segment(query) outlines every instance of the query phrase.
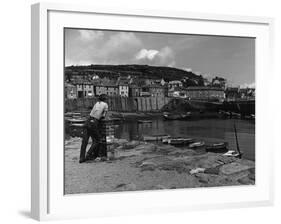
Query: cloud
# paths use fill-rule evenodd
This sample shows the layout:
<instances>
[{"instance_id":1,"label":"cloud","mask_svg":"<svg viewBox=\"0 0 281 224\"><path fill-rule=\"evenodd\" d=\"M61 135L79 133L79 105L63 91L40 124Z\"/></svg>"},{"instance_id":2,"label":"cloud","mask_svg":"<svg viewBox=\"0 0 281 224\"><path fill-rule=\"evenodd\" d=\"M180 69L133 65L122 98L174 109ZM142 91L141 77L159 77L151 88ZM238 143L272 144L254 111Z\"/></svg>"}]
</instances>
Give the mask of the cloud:
<instances>
[{"instance_id":1,"label":"cloud","mask_svg":"<svg viewBox=\"0 0 281 224\"><path fill-rule=\"evenodd\" d=\"M144 48L139 51L135 56L136 61L143 64L148 64L164 66L171 66L169 67L175 66L175 55L173 51L170 47L166 46L159 50L151 49L146 49Z\"/></svg>"},{"instance_id":2,"label":"cloud","mask_svg":"<svg viewBox=\"0 0 281 224\"><path fill-rule=\"evenodd\" d=\"M133 33L120 32L110 36L110 37L104 44L100 49L99 53L102 57L110 59L127 59L132 58L132 56L142 45L142 41Z\"/></svg>"},{"instance_id":3,"label":"cloud","mask_svg":"<svg viewBox=\"0 0 281 224\"><path fill-rule=\"evenodd\" d=\"M134 56L137 51L143 47L143 43L134 33L128 32L107 32L91 30L77 30L71 29L66 31L66 49L66 65L79 64L119 64L125 61L128 63L134 61Z\"/></svg>"},{"instance_id":4,"label":"cloud","mask_svg":"<svg viewBox=\"0 0 281 224\"><path fill-rule=\"evenodd\" d=\"M156 50L152 50L142 49L137 53L136 58L137 60L141 60L146 59L150 60L150 61L154 59L154 57L160 52Z\"/></svg>"},{"instance_id":5,"label":"cloud","mask_svg":"<svg viewBox=\"0 0 281 224\"><path fill-rule=\"evenodd\" d=\"M88 30L66 29L65 44L66 65L71 65L102 64L131 64L136 63L160 66L167 66L174 67L176 63L174 50L170 46L166 46L155 49L148 49L144 47L147 43L141 36L131 32L123 32Z\"/></svg>"},{"instance_id":6,"label":"cloud","mask_svg":"<svg viewBox=\"0 0 281 224\"><path fill-rule=\"evenodd\" d=\"M79 30L80 38L83 41L90 41L103 38L104 34L104 32L102 31L86 30Z\"/></svg>"}]
</instances>

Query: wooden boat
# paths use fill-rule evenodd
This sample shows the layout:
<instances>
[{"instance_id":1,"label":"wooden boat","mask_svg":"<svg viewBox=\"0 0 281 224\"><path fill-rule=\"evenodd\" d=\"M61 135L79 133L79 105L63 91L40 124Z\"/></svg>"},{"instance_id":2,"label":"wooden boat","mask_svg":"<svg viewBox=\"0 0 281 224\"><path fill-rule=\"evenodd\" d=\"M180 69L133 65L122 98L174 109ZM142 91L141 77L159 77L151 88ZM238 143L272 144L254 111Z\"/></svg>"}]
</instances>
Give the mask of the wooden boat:
<instances>
[{"instance_id":1,"label":"wooden boat","mask_svg":"<svg viewBox=\"0 0 281 224\"><path fill-rule=\"evenodd\" d=\"M195 139L190 138L178 137L172 137L174 138L169 137L169 138L164 139L163 138L162 143L167 144L177 145L184 144L189 144L195 141L193 140Z\"/></svg>"},{"instance_id":2,"label":"wooden boat","mask_svg":"<svg viewBox=\"0 0 281 224\"><path fill-rule=\"evenodd\" d=\"M70 118L66 119L66 123L67 121L69 125L71 127L78 127L76 128L84 127L86 124L86 119L84 119L80 117L81 118Z\"/></svg>"},{"instance_id":3,"label":"wooden boat","mask_svg":"<svg viewBox=\"0 0 281 224\"><path fill-rule=\"evenodd\" d=\"M71 124L79 124L87 122L86 121L86 119L80 118L76 119L78 118L69 118L71 119L67 119L65 120Z\"/></svg>"},{"instance_id":4,"label":"wooden boat","mask_svg":"<svg viewBox=\"0 0 281 224\"><path fill-rule=\"evenodd\" d=\"M174 146L189 145L189 144L194 142L194 139L190 138L172 138L174 139L169 139L168 142L168 144L174 145Z\"/></svg>"},{"instance_id":5,"label":"wooden boat","mask_svg":"<svg viewBox=\"0 0 281 224\"><path fill-rule=\"evenodd\" d=\"M231 113L227 111L220 110L219 113L220 114L225 117L230 117L231 115Z\"/></svg>"},{"instance_id":6,"label":"wooden boat","mask_svg":"<svg viewBox=\"0 0 281 224\"><path fill-rule=\"evenodd\" d=\"M152 120L138 120L138 123L152 123Z\"/></svg>"},{"instance_id":7,"label":"wooden boat","mask_svg":"<svg viewBox=\"0 0 281 224\"><path fill-rule=\"evenodd\" d=\"M77 112L67 112L66 111L65 116L69 117L74 116L81 116L81 113Z\"/></svg>"},{"instance_id":8,"label":"wooden boat","mask_svg":"<svg viewBox=\"0 0 281 224\"><path fill-rule=\"evenodd\" d=\"M144 136L143 135L143 140L146 141L162 141L166 139L168 139L171 137L168 135L162 134L164 135L159 134L159 135Z\"/></svg>"},{"instance_id":9,"label":"wooden boat","mask_svg":"<svg viewBox=\"0 0 281 224\"><path fill-rule=\"evenodd\" d=\"M83 127L87 124L83 123L73 123L75 124L70 124L71 127Z\"/></svg>"},{"instance_id":10,"label":"wooden boat","mask_svg":"<svg viewBox=\"0 0 281 224\"><path fill-rule=\"evenodd\" d=\"M255 120L255 114L249 114L251 115L246 115L245 114L244 119L251 120Z\"/></svg>"},{"instance_id":11,"label":"wooden boat","mask_svg":"<svg viewBox=\"0 0 281 224\"><path fill-rule=\"evenodd\" d=\"M201 147L205 145L205 142L203 141L199 141L197 142L196 142L189 144L189 148L197 148Z\"/></svg>"},{"instance_id":12,"label":"wooden boat","mask_svg":"<svg viewBox=\"0 0 281 224\"><path fill-rule=\"evenodd\" d=\"M223 156L232 157L239 158L240 156L240 159L243 153L242 152L240 153L234 150L229 150L229 151L223 154Z\"/></svg>"},{"instance_id":13,"label":"wooden boat","mask_svg":"<svg viewBox=\"0 0 281 224\"><path fill-rule=\"evenodd\" d=\"M206 151L209 152L226 152L227 150L227 146L228 146L227 142L223 142L219 143L216 143L206 146Z\"/></svg>"},{"instance_id":14,"label":"wooden boat","mask_svg":"<svg viewBox=\"0 0 281 224\"><path fill-rule=\"evenodd\" d=\"M241 114L239 113L231 112L231 117L234 118L241 118Z\"/></svg>"},{"instance_id":15,"label":"wooden boat","mask_svg":"<svg viewBox=\"0 0 281 224\"><path fill-rule=\"evenodd\" d=\"M118 122L123 120L121 118L113 117L112 117L108 120L115 122Z\"/></svg>"},{"instance_id":16,"label":"wooden boat","mask_svg":"<svg viewBox=\"0 0 281 224\"><path fill-rule=\"evenodd\" d=\"M191 116L191 112L186 112L188 113L182 114L179 113L175 114L165 113L163 114L163 118L166 120L182 120L189 119Z\"/></svg>"}]
</instances>

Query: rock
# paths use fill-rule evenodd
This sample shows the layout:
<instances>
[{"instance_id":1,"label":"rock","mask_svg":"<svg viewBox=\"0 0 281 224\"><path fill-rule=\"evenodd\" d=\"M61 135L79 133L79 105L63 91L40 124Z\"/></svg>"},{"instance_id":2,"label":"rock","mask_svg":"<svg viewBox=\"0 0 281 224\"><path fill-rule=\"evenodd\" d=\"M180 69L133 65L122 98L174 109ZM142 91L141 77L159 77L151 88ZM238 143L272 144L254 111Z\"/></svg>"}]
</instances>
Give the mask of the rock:
<instances>
[{"instance_id":1,"label":"rock","mask_svg":"<svg viewBox=\"0 0 281 224\"><path fill-rule=\"evenodd\" d=\"M123 149L130 149L134 148L140 144L140 142L138 141L133 140L133 141L125 143L123 146Z\"/></svg>"},{"instance_id":2,"label":"rock","mask_svg":"<svg viewBox=\"0 0 281 224\"><path fill-rule=\"evenodd\" d=\"M197 173L201 173L205 171L205 168L197 168L190 170L189 174L190 173L192 175Z\"/></svg>"},{"instance_id":3,"label":"rock","mask_svg":"<svg viewBox=\"0 0 281 224\"><path fill-rule=\"evenodd\" d=\"M245 165L251 168L252 169L256 168L255 167L255 162L250 160L244 159L239 159L241 160L237 160L237 162L243 165Z\"/></svg>"},{"instance_id":4,"label":"rock","mask_svg":"<svg viewBox=\"0 0 281 224\"><path fill-rule=\"evenodd\" d=\"M152 171L156 169L156 164L151 161L144 161L144 163L143 161L139 167L141 168L141 171Z\"/></svg>"},{"instance_id":5,"label":"rock","mask_svg":"<svg viewBox=\"0 0 281 224\"><path fill-rule=\"evenodd\" d=\"M206 168L204 172L204 173L209 174L218 175L220 171L220 166L216 166L218 167L208 168Z\"/></svg>"},{"instance_id":6,"label":"rock","mask_svg":"<svg viewBox=\"0 0 281 224\"><path fill-rule=\"evenodd\" d=\"M249 175L250 174L249 167L236 162L234 162L229 164L223 165L220 169L220 174L228 176L230 178L234 181L238 180Z\"/></svg>"},{"instance_id":7,"label":"rock","mask_svg":"<svg viewBox=\"0 0 281 224\"><path fill-rule=\"evenodd\" d=\"M159 185L154 186L151 188L156 190L159 189L159 190L162 189L166 189L168 188L164 186L159 184Z\"/></svg>"},{"instance_id":8,"label":"rock","mask_svg":"<svg viewBox=\"0 0 281 224\"><path fill-rule=\"evenodd\" d=\"M145 161L141 163L140 167L145 167L143 166L151 165L156 166L156 164L151 161Z\"/></svg>"},{"instance_id":9,"label":"rock","mask_svg":"<svg viewBox=\"0 0 281 224\"><path fill-rule=\"evenodd\" d=\"M256 181L255 180L255 174L254 173L250 173L248 176L250 180Z\"/></svg>"},{"instance_id":10,"label":"rock","mask_svg":"<svg viewBox=\"0 0 281 224\"><path fill-rule=\"evenodd\" d=\"M157 147L156 145L149 143L141 143L134 148L134 149L138 151L142 151L144 153L155 151L155 150Z\"/></svg>"},{"instance_id":11,"label":"rock","mask_svg":"<svg viewBox=\"0 0 281 224\"><path fill-rule=\"evenodd\" d=\"M209 176L205 174L201 173L197 173L199 174L196 174L196 178L197 177L199 182L202 183L206 184L210 182Z\"/></svg>"},{"instance_id":12,"label":"rock","mask_svg":"<svg viewBox=\"0 0 281 224\"><path fill-rule=\"evenodd\" d=\"M232 157L220 156L219 157L216 162L217 163L222 164L226 164L231 163L237 160L237 158Z\"/></svg>"},{"instance_id":13,"label":"rock","mask_svg":"<svg viewBox=\"0 0 281 224\"><path fill-rule=\"evenodd\" d=\"M239 179L238 180L239 183L245 185L254 184L254 183L248 176L244 176L246 177L243 177Z\"/></svg>"},{"instance_id":14,"label":"rock","mask_svg":"<svg viewBox=\"0 0 281 224\"><path fill-rule=\"evenodd\" d=\"M227 164L226 164L221 167L220 172L224 175L230 175L245 171L247 171L251 168L249 166L243 165L239 163L235 162Z\"/></svg>"},{"instance_id":15,"label":"rock","mask_svg":"<svg viewBox=\"0 0 281 224\"><path fill-rule=\"evenodd\" d=\"M127 143L128 143L128 140L124 139L118 139L116 138L112 140L112 143L116 144L118 146L122 146Z\"/></svg>"},{"instance_id":16,"label":"rock","mask_svg":"<svg viewBox=\"0 0 281 224\"><path fill-rule=\"evenodd\" d=\"M134 183L130 183L126 184L123 183L118 185L114 188L120 191L132 191L136 190L136 185Z\"/></svg>"}]
</instances>

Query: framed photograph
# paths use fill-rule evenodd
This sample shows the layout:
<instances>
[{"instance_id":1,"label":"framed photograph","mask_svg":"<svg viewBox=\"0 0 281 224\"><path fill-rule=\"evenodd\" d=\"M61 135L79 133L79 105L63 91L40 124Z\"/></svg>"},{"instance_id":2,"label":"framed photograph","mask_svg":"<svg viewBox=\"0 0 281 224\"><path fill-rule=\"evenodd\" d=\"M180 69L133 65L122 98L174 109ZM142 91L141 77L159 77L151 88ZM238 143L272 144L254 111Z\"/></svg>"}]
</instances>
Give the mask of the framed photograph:
<instances>
[{"instance_id":1,"label":"framed photograph","mask_svg":"<svg viewBox=\"0 0 281 224\"><path fill-rule=\"evenodd\" d=\"M272 141L269 133L271 120L270 110L267 106L268 98L266 92L271 86L270 82L273 20L268 18L177 12L114 9L98 9L93 7L40 3L32 6L32 191L31 205L32 217L39 220L107 216L200 209L270 205L273 201Z\"/></svg>"}]
</instances>

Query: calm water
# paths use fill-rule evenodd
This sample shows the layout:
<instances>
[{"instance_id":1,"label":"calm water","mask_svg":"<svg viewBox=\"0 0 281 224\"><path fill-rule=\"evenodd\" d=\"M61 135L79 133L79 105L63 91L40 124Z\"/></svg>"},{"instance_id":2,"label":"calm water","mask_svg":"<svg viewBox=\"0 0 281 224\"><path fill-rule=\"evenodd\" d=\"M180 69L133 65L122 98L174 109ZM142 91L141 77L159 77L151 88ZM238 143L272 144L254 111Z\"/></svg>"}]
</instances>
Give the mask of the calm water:
<instances>
[{"instance_id":1,"label":"calm water","mask_svg":"<svg viewBox=\"0 0 281 224\"><path fill-rule=\"evenodd\" d=\"M191 137L196 139L205 141L207 143L213 143L223 141L228 141L230 149L236 149L235 135L233 126L235 122L237 128L239 147L240 145L240 150L244 152L244 157L248 159L255 160L255 123L244 120L224 119L211 119L193 120L181 121L177 120L171 121L164 121L161 116L158 118L153 118L152 123L141 124L137 123L137 119L132 121L125 121L116 125L115 136L119 138L125 138L129 140L135 140L140 139L143 135L164 134L168 134L174 137L180 136L183 137Z\"/></svg>"}]
</instances>

